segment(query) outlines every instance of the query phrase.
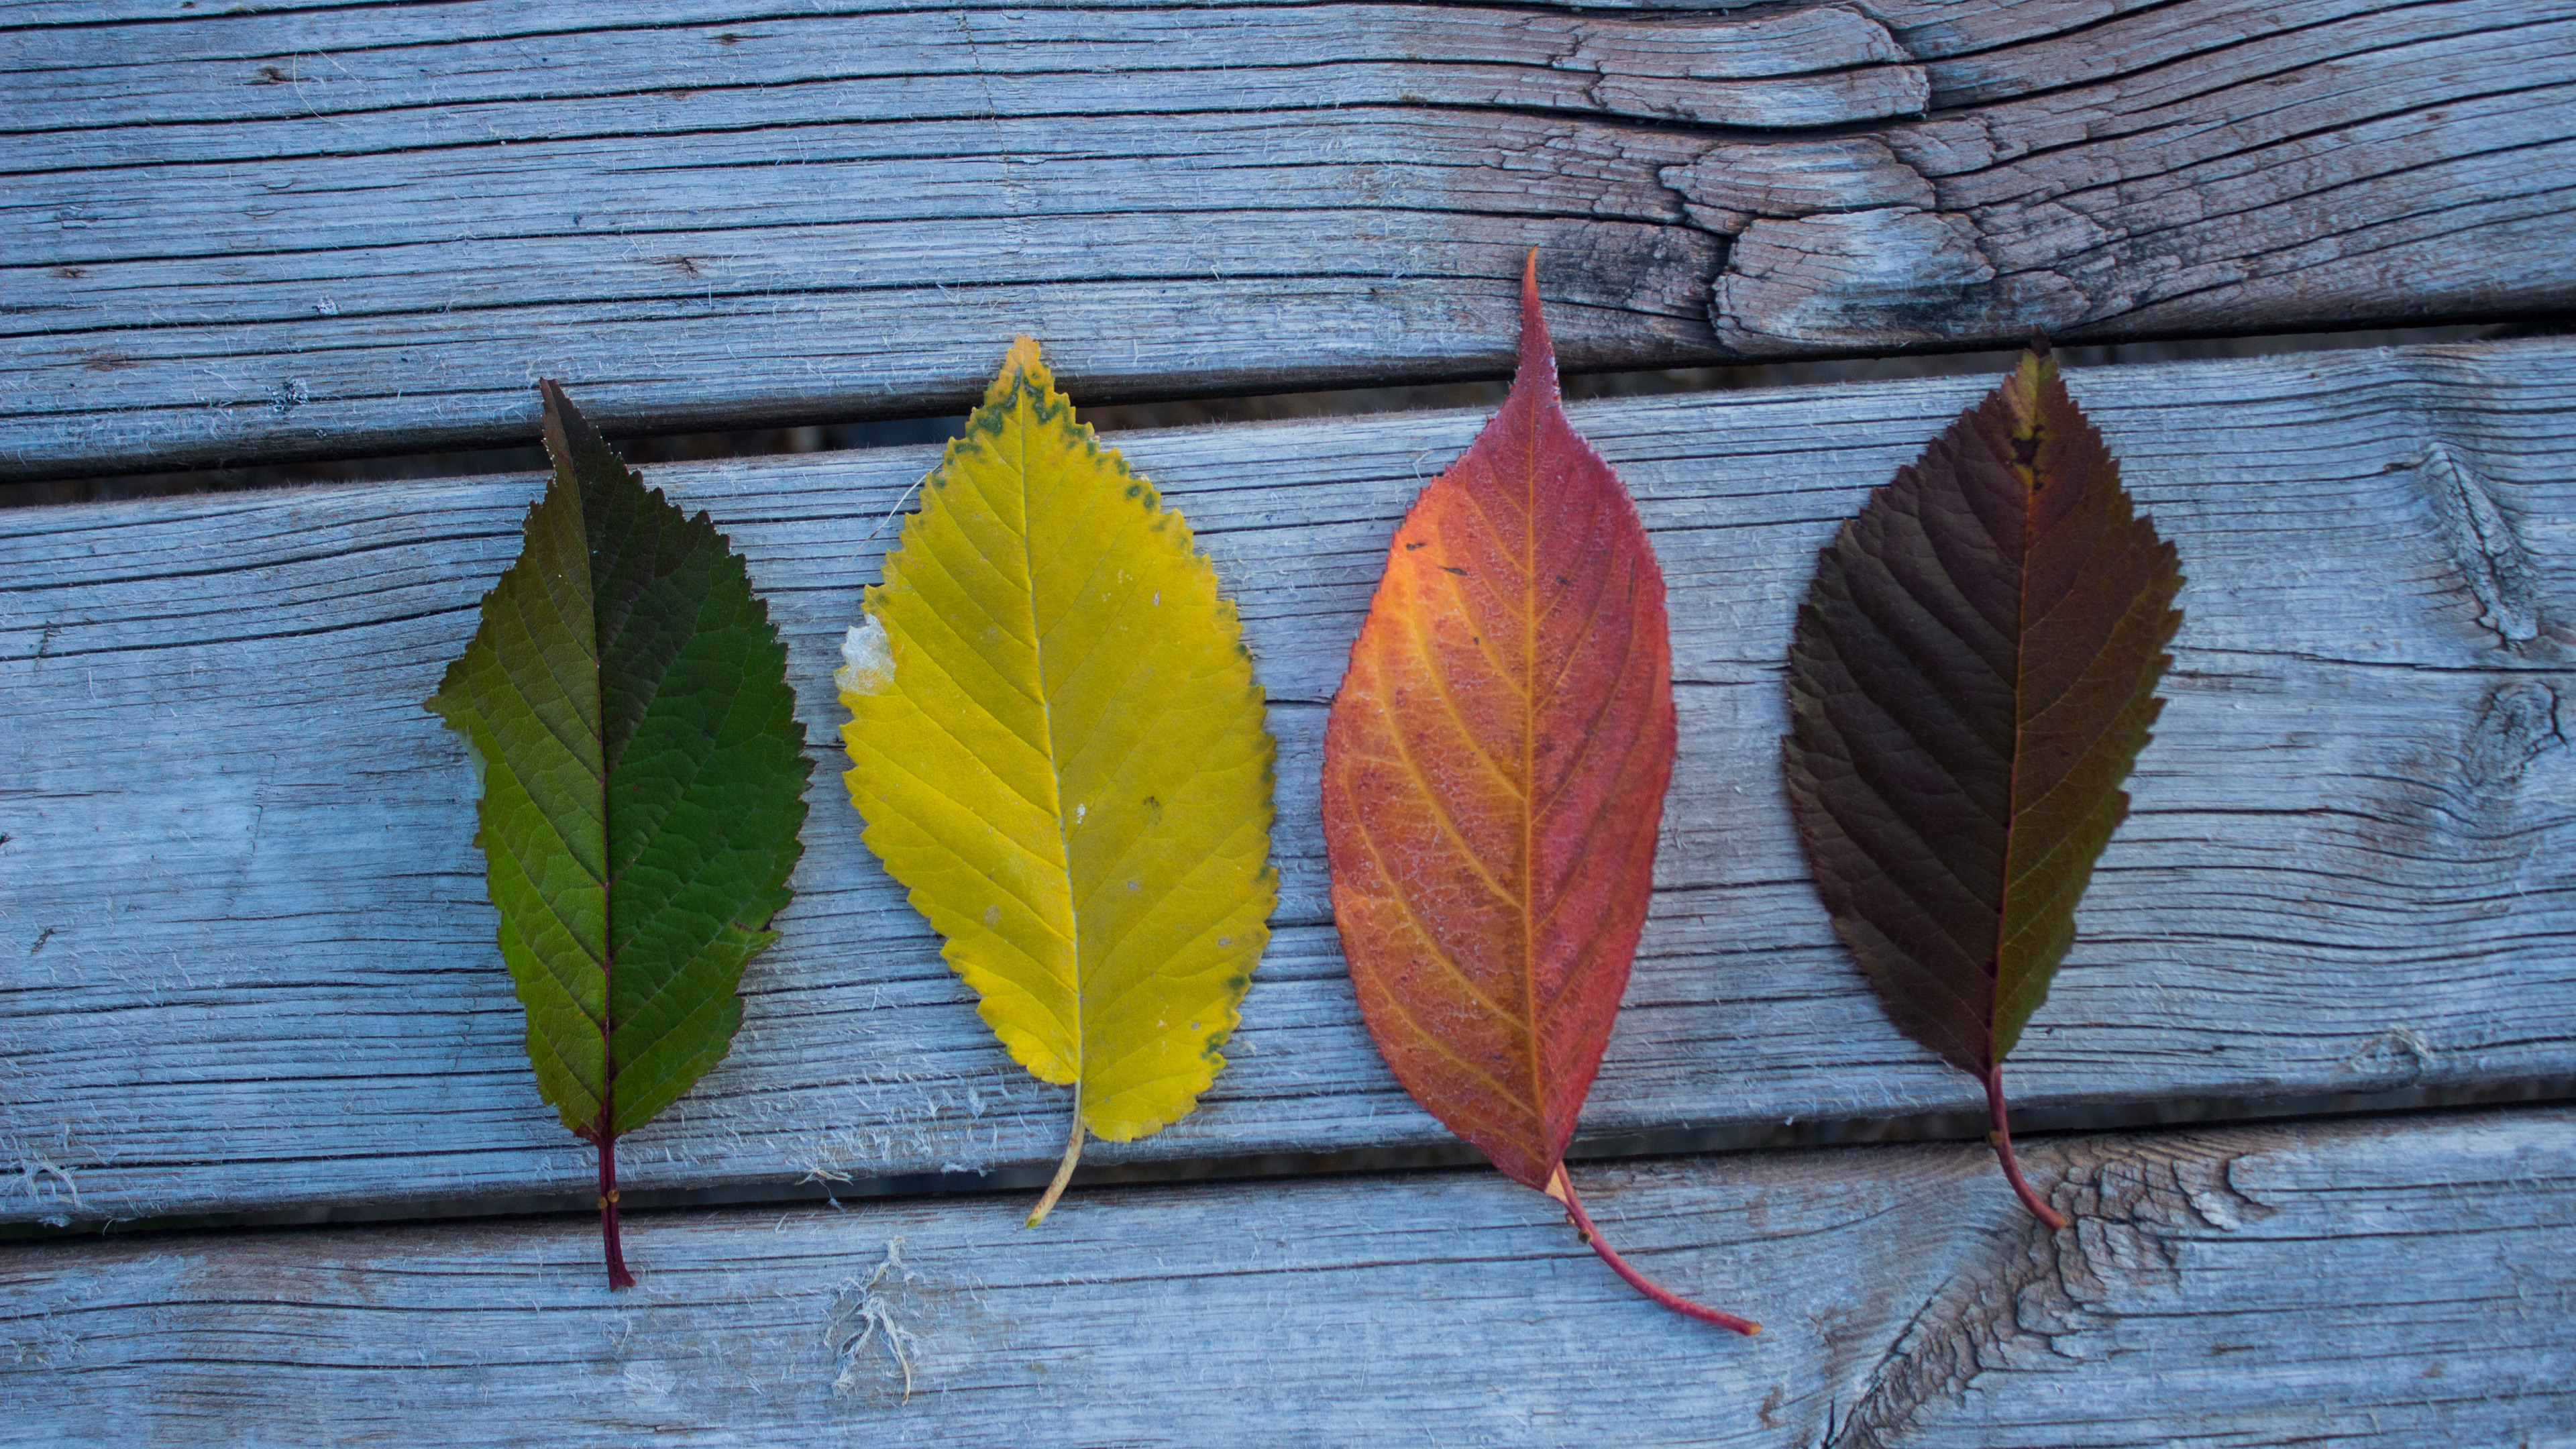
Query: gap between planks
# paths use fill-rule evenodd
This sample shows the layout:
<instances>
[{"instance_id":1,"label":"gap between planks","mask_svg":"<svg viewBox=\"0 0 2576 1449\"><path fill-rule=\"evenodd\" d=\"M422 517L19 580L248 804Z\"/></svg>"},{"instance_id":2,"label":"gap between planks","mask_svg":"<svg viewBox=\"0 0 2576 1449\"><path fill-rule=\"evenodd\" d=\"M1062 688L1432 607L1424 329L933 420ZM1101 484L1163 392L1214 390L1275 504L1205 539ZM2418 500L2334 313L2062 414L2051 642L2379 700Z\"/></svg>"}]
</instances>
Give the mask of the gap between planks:
<instances>
[{"instance_id":1,"label":"gap between planks","mask_svg":"<svg viewBox=\"0 0 2576 1449\"><path fill-rule=\"evenodd\" d=\"M176 1236L0 1249L0 1381L12 1404L0 1442L126 1439L532 1443L651 1437L656 1443L1199 1444L1340 1445L1406 1425L1487 1444L2142 1447L2175 1442L2532 1443L2576 1414L2576 1267L2562 1249L2576 1223L2576 1109L2549 1108L2033 1140L2024 1160L2075 1226L2050 1236L2015 1203L1982 1145L1857 1148L1632 1163L1580 1175L1598 1217L1629 1253L1696 1296L1760 1314L1767 1332L1742 1341L1682 1321L1627 1292L1575 1239L1550 1202L1487 1171L1073 1193L1043 1231L1021 1230L1015 1205L988 1197L635 1217L640 1288L613 1296L601 1285L595 1225L583 1219Z\"/></svg>"}]
</instances>

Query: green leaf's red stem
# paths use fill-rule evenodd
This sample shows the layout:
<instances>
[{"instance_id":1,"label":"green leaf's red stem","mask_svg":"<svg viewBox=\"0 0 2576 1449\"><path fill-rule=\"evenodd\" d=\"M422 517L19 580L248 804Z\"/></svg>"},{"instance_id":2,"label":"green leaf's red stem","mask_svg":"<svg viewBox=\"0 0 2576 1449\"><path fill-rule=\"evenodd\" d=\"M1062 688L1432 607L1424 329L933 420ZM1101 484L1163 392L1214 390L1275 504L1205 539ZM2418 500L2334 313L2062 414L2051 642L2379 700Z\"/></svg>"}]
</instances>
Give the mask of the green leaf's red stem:
<instances>
[{"instance_id":1,"label":"green leaf's red stem","mask_svg":"<svg viewBox=\"0 0 2576 1449\"><path fill-rule=\"evenodd\" d=\"M2010 1140L2002 1082L2002 1064L1997 1060L1984 1076L1991 1121L1989 1140L1996 1152L2008 1181L2033 1214L2053 1232L2066 1227L2066 1219L2042 1200L2025 1179L2018 1165Z\"/></svg>"},{"instance_id":2,"label":"green leaf's red stem","mask_svg":"<svg viewBox=\"0 0 2576 1449\"><path fill-rule=\"evenodd\" d=\"M619 1196L615 1175L613 1136L604 1133L598 1142L599 1198L606 1264L611 1289L632 1288L636 1281L623 1263L617 1209Z\"/></svg>"},{"instance_id":3,"label":"green leaf's red stem","mask_svg":"<svg viewBox=\"0 0 2576 1449\"><path fill-rule=\"evenodd\" d=\"M1582 1239L1624 1280L1655 1303L1688 1317L1749 1336L1761 1333L1759 1324L1694 1302L1660 1286L1631 1265L1606 1243L1576 1197L1569 1178L1560 1167L1553 1183L1562 1190L1558 1197Z\"/></svg>"}]
</instances>

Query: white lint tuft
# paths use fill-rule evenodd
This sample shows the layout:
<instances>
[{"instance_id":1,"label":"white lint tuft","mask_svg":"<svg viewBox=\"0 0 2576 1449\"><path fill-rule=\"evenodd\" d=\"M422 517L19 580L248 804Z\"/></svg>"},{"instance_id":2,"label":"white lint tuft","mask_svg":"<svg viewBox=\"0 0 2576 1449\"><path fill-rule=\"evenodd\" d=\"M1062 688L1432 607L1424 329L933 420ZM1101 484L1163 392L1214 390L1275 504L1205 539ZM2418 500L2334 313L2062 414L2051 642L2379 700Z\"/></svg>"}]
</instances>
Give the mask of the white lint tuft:
<instances>
[{"instance_id":1,"label":"white lint tuft","mask_svg":"<svg viewBox=\"0 0 2576 1449\"><path fill-rule=\"evenodd\" d=\"M837 687L843 693L870 695L883 693L893 682L894 664L885 628L874 617L863 615L860 624L847 630L842 646L843 665L833 673Z\"/></svg>"}]
</instances>

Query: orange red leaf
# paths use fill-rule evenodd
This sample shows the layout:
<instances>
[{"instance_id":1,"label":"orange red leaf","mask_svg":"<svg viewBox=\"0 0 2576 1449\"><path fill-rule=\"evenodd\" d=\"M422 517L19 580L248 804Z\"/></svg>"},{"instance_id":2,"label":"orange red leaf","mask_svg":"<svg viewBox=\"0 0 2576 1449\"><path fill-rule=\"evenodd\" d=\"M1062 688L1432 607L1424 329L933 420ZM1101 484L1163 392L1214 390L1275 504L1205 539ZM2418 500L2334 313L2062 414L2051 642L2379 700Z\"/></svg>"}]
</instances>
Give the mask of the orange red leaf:
<instances>
[{"instance_id":1,"label":"orange red leaf","mask_svg":"<svg viewBox=\"0 0 2576 1449\"><path fill-rule=\"evenodd\" d=\"M1664 583L1629 493L1566 418L1538 298L1534 255L1525 270L1519 371L1504 405L1466 453L1423 491L1392 539L1384 575L1329 718L1322 797L1335 914L1362 1012L1377 1046L1412 1096L1515 1180L1560 1197L1588 1240L1596 1243L1561 1165L1609 1037L1650 900L1654 849L1676 741ZM1601 1246L1624 1277L1669 1300ZM1751 1329L1674 1298L1670 1305Z\"/></svg>"}]
</instances>

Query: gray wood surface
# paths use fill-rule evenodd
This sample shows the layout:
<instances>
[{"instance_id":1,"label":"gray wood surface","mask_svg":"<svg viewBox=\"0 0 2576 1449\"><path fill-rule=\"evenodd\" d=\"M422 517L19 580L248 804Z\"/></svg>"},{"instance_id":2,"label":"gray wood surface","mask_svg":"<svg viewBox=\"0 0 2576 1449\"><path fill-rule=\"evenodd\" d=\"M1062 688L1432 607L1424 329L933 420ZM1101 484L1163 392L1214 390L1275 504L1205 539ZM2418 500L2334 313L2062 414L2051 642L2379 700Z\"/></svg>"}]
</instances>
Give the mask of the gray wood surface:
<instances>
[{"instance_id":1,"label":"gray wood surface","mask_svg":"<svg viewBox=\"0 0 2576 1449\"><path fill-rule=\"evenodd\" d=\"M0 1217L83 1219L584 1190L591 1163L535 1096L476 852L462 750L418 704L472 632L478 598L519 547L518 518L541 484L527 476L18 511L0 551ZM2167 710L2079 919L2080 940L2008 1072L2018 1101L2036 1106L2528 1082L2576 1074L2576 762L2567 746L2576 573L2576 343L2529 342L2083 371L2071 377L2189 574ZM1976 1088L1886 1026L1807 885L1777 780L1783 657L1794 606L1829 530L1988 384L1956 380L1582 404L1575 418L1636 491L1669 578L1682 736L1651 921L1584 1132L1976 1109ZM630 1187L784 1184L816 1171L868 1176L1052 1162L1069 1103L1007 1063L918 919L867 854L839 783L830 671L897 504L932 454L906 449L657 468L650 478L730 531L785 631L802 714L821 761L784 940L746 976L747 1022L728 1062L620 1152ZM1321 725L1396 518L1483 419L1425 413L1122 436L1118 442L1188 515L1242 610L1279 735L1279 914L1225 1071L1193 1117L1097 1162L1446 1142L1389 1077L1360 1026L1329 922L1315 804Z\"/></svg>"},{"instance_id":2,"label":"gray wood surface","mask_svg":"<svg viewBox=\"0 0 2576 1449\"><path fill-rule=\"evenodd\" d=\"M1653 1273L1766 1323L1751 1341L1682 1320L1635 1297L1586 1251L1546 1199L1485 1171L1074 1193L1040 1231L1020 1228L1021 1200L972 1195L898 1203L631 1216L627 1244L641 1286L612 1298L601 1282L595 1224L577 1216L370 1229L83 1240L0 1249L0 1443L1147 1445L1875 1446L2560 1445L2576 1416L2576 1114L2560 1109L2032 1142L2033 1176L2076 1221L2051 1238L2015 1203L1981 1145L1857 1148L1644 1162L1577 1173L1598 1221Z\"/></svg>"},{"instance_id":3,"label":"gray wood surface","mask_svg":"<svg viewBox=\"0 0 2576 1449\"><path fill-rule=\"evenodd\" d=\"M1500 372L1521 250L1534 244L1570 366L1639 366L2018 339L2035 322L2075 338L2529 315L2576 301L2576 0L2030 0L2003 6L1924 0L1639 15L1462 4L1007 5L518 3L228 7L42 2L0 9L0 478L448 446L534 436L533 376L563 378L613 427L672 429L944 410L971 400L1012 332L1039 333L1086 398L1246 392Z\"/></svg>"}]
</instances>

